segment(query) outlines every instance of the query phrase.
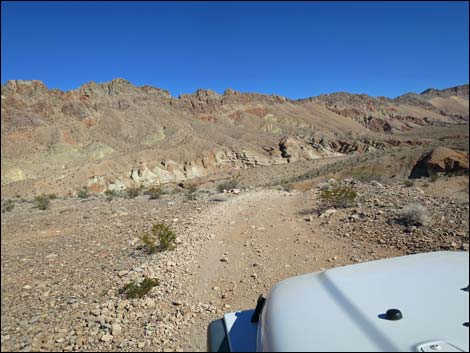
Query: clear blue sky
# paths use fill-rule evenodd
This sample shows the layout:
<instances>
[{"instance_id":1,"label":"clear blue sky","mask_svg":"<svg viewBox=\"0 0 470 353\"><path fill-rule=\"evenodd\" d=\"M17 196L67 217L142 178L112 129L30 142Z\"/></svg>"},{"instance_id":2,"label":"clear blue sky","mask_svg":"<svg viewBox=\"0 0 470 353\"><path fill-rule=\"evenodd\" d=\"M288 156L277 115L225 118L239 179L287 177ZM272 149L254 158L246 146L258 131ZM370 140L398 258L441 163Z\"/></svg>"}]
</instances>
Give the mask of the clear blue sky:
<instances>
[{"instance_id":1,"label":"clear blue sky","mask_svg":"<svg viewBox=\"0 0 470 353\"><path fill-rule=\"evenodd\" d=\"M1 83L11 79L41 79L48 87L66 90L76 88L89 81L104 82L120 76L137 85L147 84L169 90L174 97L203 87L222 93L227 87L246 92L275 93L294 99L339 91L394 97L408 91L419 92L429 87L442 88L468 83L469 69L469 6L467 2L160 2L36 2L2 2L1 27Z\"/></svg>"}]
</instances>

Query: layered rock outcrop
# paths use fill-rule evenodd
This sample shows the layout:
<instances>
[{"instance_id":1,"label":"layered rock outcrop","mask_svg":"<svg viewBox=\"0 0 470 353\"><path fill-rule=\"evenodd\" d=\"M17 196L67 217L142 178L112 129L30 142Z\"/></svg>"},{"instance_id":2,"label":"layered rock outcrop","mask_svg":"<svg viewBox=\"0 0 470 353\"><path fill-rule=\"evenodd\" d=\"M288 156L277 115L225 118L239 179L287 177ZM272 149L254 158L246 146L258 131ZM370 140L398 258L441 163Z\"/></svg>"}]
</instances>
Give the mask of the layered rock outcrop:
<instances>
[{"instance_id":1,"label":"layered rock outcrop","mask_svg":"<svg viewBox=\"0 0 470 353\"><path fill-rule=\"evenodd\" d=\"M204 89L175 98L167 91L149 86L138 87L123 79L116 79L106 83L90 82L77 89L65 92L55 89L48 89L41 81L10 81L1 88L1 123L2 192L16 193L20 190L27 194L50 188L49 192L66 192L86 186L97 192L110 188L124 188L132 185L175 182L212 174L231 168L239 169L293 162L352 153L362 153L408 144L408 140L393 134L426 125L455 123L455 116L468 117L468 99L464 97L465 87L451 89L442 94L428 92L419 96L419 104L407 99L395 100L383 97L339 93L299 100L294 100L279 96L238 92L229 88L222 94Z\"/></svg>"}]
</instances>

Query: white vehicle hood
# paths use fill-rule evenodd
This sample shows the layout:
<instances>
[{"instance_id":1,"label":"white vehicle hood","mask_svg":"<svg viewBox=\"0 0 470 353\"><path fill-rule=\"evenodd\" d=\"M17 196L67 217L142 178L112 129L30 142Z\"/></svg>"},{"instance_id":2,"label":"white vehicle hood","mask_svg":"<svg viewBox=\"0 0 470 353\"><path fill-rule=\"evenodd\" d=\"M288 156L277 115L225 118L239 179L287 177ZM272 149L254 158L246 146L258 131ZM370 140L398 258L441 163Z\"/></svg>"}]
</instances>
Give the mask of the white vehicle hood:
<instances>
[{"instance_id":1,"label":"white vehicle hood","mask_svg":"<svg viewBox=\"0 0 470 353\"><path fill-rule=\"evenodd\" d=\"M274 286L269 293L257 329L257 351L448 351L469 351L469 293L463 289L469 285L469 252L436 252L401 257L353 265L287 279ZM387 309L399 309L404 317L396 321L385 320L384 316Z\"/></svg>"}]
</instances>

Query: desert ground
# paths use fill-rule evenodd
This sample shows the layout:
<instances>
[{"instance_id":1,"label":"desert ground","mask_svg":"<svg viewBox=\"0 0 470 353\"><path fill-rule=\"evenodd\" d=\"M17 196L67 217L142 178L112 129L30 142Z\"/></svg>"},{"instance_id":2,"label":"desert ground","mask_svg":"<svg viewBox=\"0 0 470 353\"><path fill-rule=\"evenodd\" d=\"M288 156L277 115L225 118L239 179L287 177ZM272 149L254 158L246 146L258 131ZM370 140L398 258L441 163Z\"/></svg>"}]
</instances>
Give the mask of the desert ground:
<instances>
[{"instance_id":1,"label":"desert ground","mask_svg":"<svg viewBox=\"0 0 470 353\"><path fill-rule=\"evenodd\" d=\"M114 351L161 351L206 350L206 326L225 312L254 308L258 295L267 293L272 285L288 277L345 265L402 255L439 250L468 251L469 243L468 222L468 176L444 176L412 180L363 177L342 175L321 164L321 170L332 170L317 177L266 186L271 167L253 169L237 174L239 187L220 194L212 180L190 191L181 187L167 188L156 200L142 194L132 198L97 195L53 198L46 210L37 209L33 200L15 200L13 209L2 214L1 262L2 274L2 351ZM176 235L175 249L149 254L143 248L140 236L158 222L169 225ZM353 204L344 208L328 207L322 197L322 190L334 184L353 188L358 194ZM143 298L129 299L118 292L121 287L144 278L156 278L160 282ZM421 226L408 226L399 222L401 211L410 204L419 204L425 207L429 222ZM298 179L296 170L283 178Z\"/></svg>"}]
</instances>

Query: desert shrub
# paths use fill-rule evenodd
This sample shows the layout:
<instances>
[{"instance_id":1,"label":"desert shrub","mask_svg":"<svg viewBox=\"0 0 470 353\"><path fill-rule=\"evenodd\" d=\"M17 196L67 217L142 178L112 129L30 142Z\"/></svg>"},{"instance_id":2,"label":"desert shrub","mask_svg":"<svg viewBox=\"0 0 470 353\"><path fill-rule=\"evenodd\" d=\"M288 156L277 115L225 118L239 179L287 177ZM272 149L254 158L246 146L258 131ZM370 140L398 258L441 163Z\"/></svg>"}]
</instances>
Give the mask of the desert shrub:
<instances>
[{"instance_id":1,"label":"desert shrub","mask_svg":"<svg viewBox=\"0 0 470 353\"><path fill-rule=\"evenodd\" d=\"M117 192L114 190L108 190L110 189L107 190L103 193L107 196L117 196Z\"/></svg>"},{"instance_id":2,"label":"desert shrub","mask_svg":"<svg viewBox=\"0 0 470 353\"><path fill-rule=\"evenodd\" d=\"M85 187L81 189L77 192L77 196L78 198L82 198L84 199L89 197L90 196L88 190L88 189L89 188Z\"/></svg>"},{"instance_id":3,"label":"desert shrub","mask_svg":"<svg viewBox=\"0 0 470 353\"><path fill-rule=\"evenodd\" d=\"M127 198L128 196L127 191L125 190L106 190L104 194L110 198L116 197Z\"/></svg>"},{"instance_id":4,"label":"desert shrub","mask_svg":"<svg viewBox=\"0 0 470 353\"><path fill-rule=\"evenodd\" d=\"M106 197L106 201L108 201L108 202L112 200L113 200L114 197L118 195L117 194L115 190L109 190L109 189L105 191L104 194Z\"/></svg>"},{"instance_id":5,"label":"desert shrub","mask_svg":"<svg viewBox=\"0 0 470 353\"><path fill-rule=\"evenodd\" d=\"M232 179L228 181L222 183L217 186L217 191L220 193L224 192L224 190L229 190L237 188L239 181L236 179Z\"/></svg>"},{"instance_id":6,"label":"desert shrub","mask_svg":"<svg viewBox=\"0 0 470 353\"><path fill-rule=\"evenodd\" d=\"M401 211L399 220L405 225L409 226L413 225L414 226L418 226L427 225L430 220L428 215L427 210L423 205L414 203L407 206Z\"/></svg>"},{"instance_id":7,"label":"desert shrub","mask_svg":"<svg viewBox=\"0 0 470 353\"><path fill-rule=\"evenodd\" d=\"M49 197L45 195L39 195L41 196L37 196L34 200L35 207L41 210L45 210L49 207L50 201Z\"/></svg>"},{"instance_id":8,"label":"desert shrub","mask_svg":"<svg viewBox=\"0 0 470 353\"><path fill-rule=\"evenodd\" d=\"M187 190L186 197L189 200L196 200L197 198L197 187L195 185L191 185Z\"/></svg>"},{"instance_id":9,"label":"desert shrub","mask_svg":"<svg viewBox=\"0 0 470 353\"><path fill-rule=\"evenodd\" d=\"M162 252L163 251L170 250L174 249L175 245L176 236L169 226L161 223L152 226L151 233L145 233L139 237L143 243L146 250L150 255L158 251Z\"/></svg>"},{"instance_id":10,"label":"desert shrub","mask_svg":"<svg viewBox=\"0 0 470 353\"><path fill-rule=\"evenodd\" d=\"M163 192L163 190L159 187L152 187L144 192L144 195L149 195L149 200L158 199L159 199Z\"/></svg>"},{"instance_id":11,"label":"desert shrub","mask_svg":"<svg viewBox=\"0 0 470 353\"><path fill-rule=\"evenodd\" d=\"M133 282L135 281L129 283L125 285L119 290L119 294L123 294L126 298L130 299L137 298L141 298L145 296L151 289L159 284L159 280L154 278L146 278L139 283Z\"/></svg>"},{"instance_id":12,"label":"desert shrub","mask_svg":"<svg viewBox=\"0 0 470 353\"><path fill-rule=\"evenodd\" d=\"M354 188L350 186L335 185L331 187L323 189L320 195L322 201L328 206L339 208L344 208L352 206L357 196L357 194Z\"/></svg>"},{"instance_id":13,"label":"desert shrub","mask_svg":"<svg viewBox=\"0 0 470 353\"><path fill-rule=\"evenodd\" d=\"M406 180L405 179L404 184L406 187L410 187L414 185L414 182L411 180Z\"/></svg>"},{"instance_id":14,"label":"desert shrub","mask_svg":"<svg viewBox=\"0 0 470 353\"><path fill-rule=\"evenodd\" d=\"M8 199L6 200L5 200L2 206L2 210L1 212L3 213L11 211L15 206L13 200Z\"/></svg>"},{"instance_id":15,"label":"desert shrub","mask_svg":"<svg viewBox=\"0 0 470 353\"><path fill-rule=\"evenodd\" d=\"M436 182L439 178L440 177L436 174L434 174L430 176L430 181L432 182Z\"/></svg>"},{"instance_id":16,"label":"desert shrub","mask_svg":"<svg viewBox=\"0 0 470 353\"><path fill-rule=\"evenodd\" d=\"M468 171L464 170L452 170L454 171L449 171L447 174L448 177L452 177L468 175Z\"/></svg>"},{"instance_id":17,"label":"desert shrub","mask_svg":"<svg viewBox=\"0 0 470 353\"><path fill-rule=\"evenodd\" d=\"M50 194L46 196L51 200L57 199L57 195L55 194Z\"/></svg>"},{"instance_id":18,"label":"desert shrub","mask_svg":"<svg viewBox=\"0 0 470 353\"><path fill-rule=\"evenodd\" d=\"M133 187L131 187L126 190L127 197L132 199L136 197L140 194L141 190L141 188Z\"/></svg>"}]
</instances>

